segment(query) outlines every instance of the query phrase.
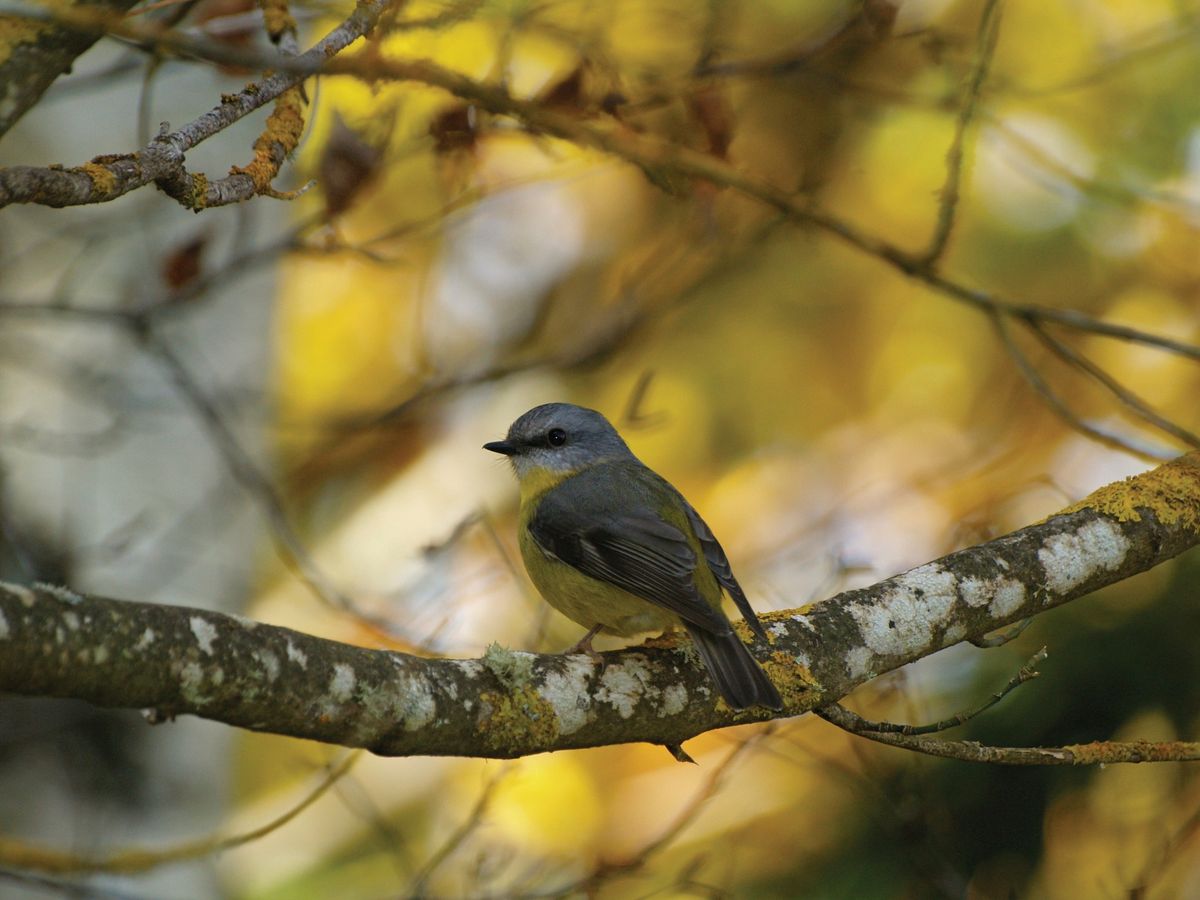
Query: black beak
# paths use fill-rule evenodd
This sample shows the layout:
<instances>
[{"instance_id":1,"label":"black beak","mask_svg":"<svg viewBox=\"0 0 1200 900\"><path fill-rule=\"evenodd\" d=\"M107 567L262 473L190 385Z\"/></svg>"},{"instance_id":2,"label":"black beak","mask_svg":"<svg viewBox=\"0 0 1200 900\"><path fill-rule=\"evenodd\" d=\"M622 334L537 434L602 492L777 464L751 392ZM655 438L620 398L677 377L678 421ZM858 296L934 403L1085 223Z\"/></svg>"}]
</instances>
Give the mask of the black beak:
<instances>
[{"instance_id":1,"label":"black beak","mask_svg":"<svg viewBox=\"0 0 1200 900\"><path fill-rule=\"evenodd\" d=\"M483 445L483 449L508 456L514 456L518 451L517 446L507 440L489 442Z\"/></svg>"}]
</instances>

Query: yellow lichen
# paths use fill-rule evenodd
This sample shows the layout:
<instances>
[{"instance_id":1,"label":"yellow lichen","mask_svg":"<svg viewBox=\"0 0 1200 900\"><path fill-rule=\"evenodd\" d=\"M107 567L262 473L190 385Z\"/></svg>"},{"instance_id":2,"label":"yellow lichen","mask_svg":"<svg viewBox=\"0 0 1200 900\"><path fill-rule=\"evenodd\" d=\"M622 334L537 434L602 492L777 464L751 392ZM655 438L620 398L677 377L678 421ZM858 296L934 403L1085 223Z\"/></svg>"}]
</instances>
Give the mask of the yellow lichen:
<instances>
[{"instance_id":1,"label":"yellow lichen","mask_svg":"<svg viewBox=\"0 0 1200 900\"><path fill-rule=\"evenodd\" d=\"M691 640L682 630L665 630L659 635L650 637L643 641L642 646L660 649L672 650L691 646Z\"/></svg>"},{"instance_id":2,"label":"yellow lichen","mask_svg":"<svg viewBox=\"0 0 1200 900\"><path fill-rule=\"evenodd\" d=\"M304 129L303 96L301 89L297 86L289 89L279 96L262 132L254 143L255 157L246 167L233 166L230 174L245 174L251 177L257 192L263 192L269 187L284 159L294 151L298 145Z\"/></svg>"},{"instance_id":3,"label":"yellow lichen","mask_svg":"<svg viewBox=\"0 0 1200 900\"><path fill-rule=\"evenodd\" d=\"M758 615L760 622L771 638L776 637L771 632L769 625L781 623L786 624L791 622L795 617L805 615L815 607L817 603L808 603L797 608L784 611L775 611L765 612Z\"/></svg>"},{"instance_id":4,"label":"yellow lichen","mask_svg":"<svg viewBox=\"0 0 1200 900\"><path fill-rule=\"evenodd\" d=\"M1200 742L1170 741L1162 742L1138 740L1125 742L1098 741L1084 744L1065 745L1062 750L1069 754L1074 764L1081 765L1122 762L1131 763L1195 759L1200 753Z\"/></svg>"},{"instance_id":5,"label":"yellow lichen","mask_svg":"<svg viewBox=\"0 0 1200 900\"><path fill-rule=\"evenodd\" d=\"M1200 453L1193 452L1166 463L1152 470L1103 487L1055 515L1062 515L1090 509L1124 522L1141 520L1140 510L1147 509L1154 513L1155 518L1164 525L1182 527L1192 531L1200 531Z\"/></svg>"},{"instance_id":6,"label":"yellow lichen","mask_svg":"<svg viewBox=\"0 0 1200 900\"><path fill-rule=\"evenodd\" d=\"M77 170L87 175L93 184L95 193L98 198L107 198L114 195L117 185L117 179L115 174L105 166L94 161L79 166Z\"/></svg>"},{"instance_id":7,"label":"yellow lichen","mask_svg":"<svg viewBox=\"0 0 1200 900\"><path fill-rule=\"evenodd\" d=\"M262 10L264 23L268 34L274 42L285 32L296 30L296 23L289 11L286 0L261 0L260 5Z\"/></svg>"},{"instance_id":8,"label":"yellow lichen","mask_svg":"<svg viewBox=\"0 0 1200 900\"><path fill-rule=\"evenodd\" d=\"M794 656L784 651L774 651L763 663L763 667L771 681L779 691L786 708L790 710L810 704L813 696L820 693L821 687L811 672L809 668L797 662Z\"/></svg>"},{"instance_id":9,"label":"yellow lichen","mask_svg":"<svg viewBox=\"0 0 1200 900\"><path fill-rule=\"evenodd\" d=\"M52 37L72 26L78 26L87 31L104 30L121 22L122 12L106 9L99 5L91 5L85 0L38 0L37 5L43 13L50 15L56 21L38 21L32 18L17 16L0 16L0 65L7 63L14 50L21 45L35 43L44 36Z\"/></svg>"},{"instance_id":10,"label":"yellow lichen","mask_svg":"<svg viewBox=\"0 0 1200 900\"><path fill-rule=\"evenodd\" d=\"M479 726L493 747L504 751L531 746L550 747L559 734L559 725L557 715L552 705L538 694L530 685L505 693L487 691L480 695L481 712Z\"/></svg>"},{"instance_id":11,"label":"yellow lichen","mask_svg":"<svg viewBox=\"0 0 1200 900\"><path fill-rule=\"evenodd\" d=\"M5 64L19 45L35 43L43 33L49 31L51 26L47 24L11 16L0 16L0 65Z\"/></svg>"},{"instance_id":12,"label":"yellow lichen","mask_svg":"<svg viewBox=\"0 0 1200 900\"><path fill-rule=\"evenodd\" d=\"M207 202L208 179L201 173L192 173L191 178L192 184L188 207L197 212L205 207Z\"/></svg>"}]
</instances>

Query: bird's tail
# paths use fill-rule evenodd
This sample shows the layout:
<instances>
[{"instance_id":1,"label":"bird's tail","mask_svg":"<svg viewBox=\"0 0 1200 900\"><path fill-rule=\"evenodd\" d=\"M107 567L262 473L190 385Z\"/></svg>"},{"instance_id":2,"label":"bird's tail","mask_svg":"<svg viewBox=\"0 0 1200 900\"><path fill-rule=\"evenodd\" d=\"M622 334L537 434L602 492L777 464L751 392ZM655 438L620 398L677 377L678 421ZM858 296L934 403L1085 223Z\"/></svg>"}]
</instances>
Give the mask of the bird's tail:
<instances>
[{"instance_id":1,"label":"bird's tail","mask_svg":"<svg viewBox=\"0 0 1200 900\"><path fill-rule=\"evenodd\" d=\"M721 635L684 623L722 697L736 710L758 705L774 710L783 709L783 703L777 690L746 646L732 629Z\"/></svg>"}]
</instances>

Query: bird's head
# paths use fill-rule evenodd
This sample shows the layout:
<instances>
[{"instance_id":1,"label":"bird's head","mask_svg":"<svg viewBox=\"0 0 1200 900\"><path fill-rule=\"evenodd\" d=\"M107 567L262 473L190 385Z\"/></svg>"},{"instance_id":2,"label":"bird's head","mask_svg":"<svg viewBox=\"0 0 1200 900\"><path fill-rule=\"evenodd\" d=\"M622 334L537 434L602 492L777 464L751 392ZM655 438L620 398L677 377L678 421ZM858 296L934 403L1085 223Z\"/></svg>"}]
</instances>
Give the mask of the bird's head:
<instances>
[{"instance_id":1,"label":"bird's head","mask_svg":"<svg viewBox=\"0 0 1200 900\"><path fill-rule=\"evenodd\" d=\"M631 451L615 429L602 414L594 410L566 403L551 403L532 408L512 423L504 440L483 444L485 449L508 456L520 481L531 475L546 473L564 476L597 463L632 457Z\"/></svg>"}]
</instances>

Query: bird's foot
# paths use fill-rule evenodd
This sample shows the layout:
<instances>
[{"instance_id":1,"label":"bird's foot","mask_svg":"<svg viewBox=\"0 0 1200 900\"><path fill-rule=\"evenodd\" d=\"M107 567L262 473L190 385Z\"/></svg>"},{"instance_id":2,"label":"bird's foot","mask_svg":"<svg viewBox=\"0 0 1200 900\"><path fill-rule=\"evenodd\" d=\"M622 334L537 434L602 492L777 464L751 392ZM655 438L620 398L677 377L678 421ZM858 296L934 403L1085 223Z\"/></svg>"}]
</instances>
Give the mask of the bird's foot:
<instances>
[{"instance_id":1,"label":"bird's foot","mask_svg":"<svg viewBox=\"0 0 1200 900\"><path fill-rule=\"evenodd\" d=\"M667 743L663 745L677 762L688 763L698 765L694 759L683 749L681 744L677 743Z\"/></svg>"},{"instance_id":2,"label":"bird's foot","mask_svg":"<svg viewBox=\"0 0 1200 900\"><path fill-rule=\"evenodd\" d=\"M596 624L575 644L564 651L564 655L585 654L603 671L606 666L606 662L603 656L592 647L592 640L602 628L602 624Z\"/></svg>"}]
</instances>

